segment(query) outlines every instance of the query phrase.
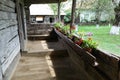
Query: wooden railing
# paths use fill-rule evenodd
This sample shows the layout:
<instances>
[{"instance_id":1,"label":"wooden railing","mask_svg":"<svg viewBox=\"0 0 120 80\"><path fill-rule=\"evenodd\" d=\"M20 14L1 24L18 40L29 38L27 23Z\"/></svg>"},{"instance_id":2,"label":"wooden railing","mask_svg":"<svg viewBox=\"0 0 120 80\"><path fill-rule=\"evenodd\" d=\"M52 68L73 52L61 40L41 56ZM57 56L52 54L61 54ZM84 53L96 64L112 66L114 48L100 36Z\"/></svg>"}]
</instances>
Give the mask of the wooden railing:
<instances>
[{"instance_id":1,"label":"wooden railing","mask_svg":"<svg viewBox=\"0 0 120 80\"><path fill-rule=\"evenodd\" d=\"M81 79L82 80L120 80L120 57L110 54L105 53L99 50L95 50L91 53L84 51L81 47L77 45L70 39L69 38L58 31L54 29L54 33L55 31L58 36L58 38L63 44L66 48L73 63L73 66L77 68L75 69L79 72Z\"/></svg>"},{"instance_id":2,"label":"wooden railing","mask_svg":"<svg viewBox=\"0 0 120 80\"><path fill-rule=\"evenodd\" d=\"M49 34L49 33L52 29L53 24L48 24L40 23L42 24L35 23L33 24L28 24L27 30L27 34L30 35L38 35Z\"/></svg>"}]
</instances>

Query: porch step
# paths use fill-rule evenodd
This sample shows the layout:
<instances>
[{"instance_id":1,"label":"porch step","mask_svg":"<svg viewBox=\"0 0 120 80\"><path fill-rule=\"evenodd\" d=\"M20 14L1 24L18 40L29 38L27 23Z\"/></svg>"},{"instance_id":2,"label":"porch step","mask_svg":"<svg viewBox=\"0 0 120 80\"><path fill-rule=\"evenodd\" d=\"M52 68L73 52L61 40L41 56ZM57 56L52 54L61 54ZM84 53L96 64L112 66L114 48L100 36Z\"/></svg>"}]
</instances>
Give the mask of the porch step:
<instances>
[{"instance_id":1,"label":"porch step","mask_svg":"<svg viewBox=\"0 0 120 80\"><path fill-rule=\"evenodd\" d=\"M45 40L40 40L36 41L37 40L33 41L28 41L27 46L28 53L55 53L53 52L61 53L61 54L65 52L67 52L67 51L64 47L59 41L57 42L49 42Z\"/></svg>"},{"instance_id":2,"label":"porch step","mask_svg":"<svg viewBox=\"0 0 120 80\"><path fill-rule=\"evenodd\" d=\"M28 33L26 34L31 35L36 35L49 34L51 31L51 29L37 29L35 30L28 30Z\"/></svg>"},{"instance_id":3,"label":"porch step","mask_svg":"<svg viewBox=\"0 0 120 80\"><path fill-rule=\"evenodd\" d=\"M55 56L62 56L63 57L68 56L67 50L55 50L55 51L51 49L47 49L49 50L38 51L34 51L25 53L22 53L22 56L27 56L25 55L34 56L48 56L46 55Z\"/></svg>"},{"instance_id":4,"label":"porch step","mask_svg":"<svg viewBox=\"0 0 120 80\"><path fill-rule=\"evenodd\" d=\"M46 37L50 35L48 34L44 34L46 35L28 35L28 37Z\"/></svg>"},{"instance_id":5,"label":"porch step","mask_svg":"<svg viewBox=\"0 0 120 80\"><path fill-rule=\"evenodd\" d=\"M45 40L50 38L50 35L49 34L45 34L43 35L28 35L28 40Z\"/></svg>"}]
</instances>

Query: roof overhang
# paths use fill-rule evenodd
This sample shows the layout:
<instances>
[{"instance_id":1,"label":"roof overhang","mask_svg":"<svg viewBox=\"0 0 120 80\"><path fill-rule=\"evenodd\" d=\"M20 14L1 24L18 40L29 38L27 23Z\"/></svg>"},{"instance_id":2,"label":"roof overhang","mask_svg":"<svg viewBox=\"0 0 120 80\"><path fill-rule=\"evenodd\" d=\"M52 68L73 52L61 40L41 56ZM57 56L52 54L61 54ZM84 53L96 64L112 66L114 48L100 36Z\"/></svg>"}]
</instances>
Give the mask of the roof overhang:
<instances>
[{"instance_id":1,"label":"roof overhang","mask_svg":"<svg viewBox=\"0 0 120 80\"><path fill-rule=\"evenodd\" d=\"M53 3L64 2L68 0L24 0L25 7L26 6L30 6L32 4L44 4Z\"/></svg>"},{"instance_id":2,"label":"roof overhang","mask_svg":"<svg viewBox=\"0 0 120 80\"><path fill-rule=\"evenodd\" d=\"M48 4L33 4L29 7L30 11L30 15L44 15L42 16L47 15L52 15L50 16L55 15L53 10L52 10ZM64 11L61 11L60 14L62 15L66 15ZM56 13L56 15L57 15L57 14Z\"/></svg>"}]
</instances>

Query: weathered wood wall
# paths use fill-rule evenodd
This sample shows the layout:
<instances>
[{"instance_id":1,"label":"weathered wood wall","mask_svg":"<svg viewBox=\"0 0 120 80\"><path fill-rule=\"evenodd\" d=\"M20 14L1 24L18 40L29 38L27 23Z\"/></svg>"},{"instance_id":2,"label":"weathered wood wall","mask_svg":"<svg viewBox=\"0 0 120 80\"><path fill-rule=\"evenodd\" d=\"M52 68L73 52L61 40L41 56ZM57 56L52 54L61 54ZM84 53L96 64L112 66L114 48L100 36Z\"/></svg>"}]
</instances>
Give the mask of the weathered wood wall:
<instances>
[{"instance_id":1,"label":"weathered wood wall","mask_svg":"<svg viewBox=\"0 0 120 80\"><path fill-rule=\"evenodd\" d=\"M81 79L84 80L120 80L120 57L110 54L107 54L99 50L94 50L93 53L89 53L85 51L80 47L77 45L72 41L61 33L56 30L55 31L57 34L59 38L59 40L61 40L63 44L66 48L68 51L70 57L73 63L73 65L80 74ZM97 63L98 65L95 64Z\"/></svg>"},{"instance_id":2,"label":"weathered wood wall","mask_svg":"<svg viewBox=\"0 0 120 80\"><path fill-rule=\"evenodd\" d=\"M0 66L0 80L2 80L2 76L1 65Z\"/></svg>"},{"instance_id":3,"label":"weathered wood wall","mask_svg":"<svg viewBox=\"0 0 120 80\"><path fill-rule=\"evenodd\" d=\"M17 16L15 8L15 2L12 1L14 0L0 0L0 64L2 69L0 70L2 70L2 74L5 75L6 71L7 70L14 59L19 52L20 48L19 40L18 31L18 27Z\"/></svg>"}]
</instances>

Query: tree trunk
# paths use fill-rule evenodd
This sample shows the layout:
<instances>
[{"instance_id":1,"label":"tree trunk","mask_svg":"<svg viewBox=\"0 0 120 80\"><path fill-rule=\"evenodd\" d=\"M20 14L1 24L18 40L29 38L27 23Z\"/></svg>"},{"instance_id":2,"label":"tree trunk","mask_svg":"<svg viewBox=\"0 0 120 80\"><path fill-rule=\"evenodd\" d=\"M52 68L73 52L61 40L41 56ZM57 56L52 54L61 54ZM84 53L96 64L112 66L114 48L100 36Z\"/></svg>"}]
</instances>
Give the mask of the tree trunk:
<instances>
[{"instance_id":1,"label":"tree trunk","mask_svg":"<svg viewBox=\"0 0 120 80\"><path fill-rule=\"evenodd\" d=\"M99 28L100 22L101 12L97 11L96 12L96 28Z\"/></svg>"},{"instance_id":2,"label":"tree trunk","mask_svg":"<svg viewBox=\"0 0 120 80\"><path fill-rule=\"evenodd\" d=\"M75 23L78 24L80 23L80 12L78 12L78 14L75 20Z\"/></svg>"},{"instance_id":3,"label":"tree trunk","mask_svg":"<svg viewBox=\"0 0 120 80\"><path fill-rule=\"evenodd\" d=\"M112 28L111 26L110 34L112 34L119 35L120 31L119 33L120 29L120 2L119 5L114 8L115 14L115 18Z\"/></svg>"}]
</instances>

